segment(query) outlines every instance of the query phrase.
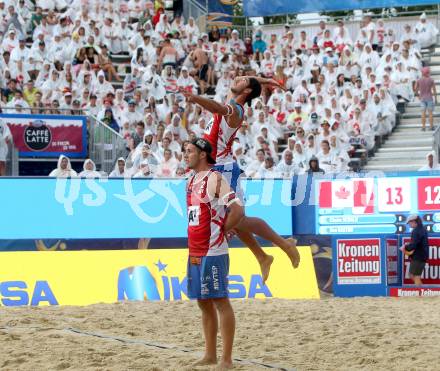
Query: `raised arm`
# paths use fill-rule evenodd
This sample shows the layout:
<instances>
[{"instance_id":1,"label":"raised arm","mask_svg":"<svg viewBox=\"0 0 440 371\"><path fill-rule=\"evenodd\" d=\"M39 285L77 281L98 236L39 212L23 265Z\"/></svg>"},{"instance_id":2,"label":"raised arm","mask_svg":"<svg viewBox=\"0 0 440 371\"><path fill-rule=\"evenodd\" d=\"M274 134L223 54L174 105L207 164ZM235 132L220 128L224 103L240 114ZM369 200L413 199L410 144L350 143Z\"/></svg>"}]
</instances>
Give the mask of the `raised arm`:
<instances>
[{"instance_id":1,"label":"raised arm","mask_svg":"<svg viewBox=\"0 0 440 371\"><path fill-rule=\"evenodd\" d=\"M285 91L286 89L285 87L275 80L270 78L265 78L256 76L252 76L252 78L255 78L261 85L270 87L279 88Z\"/></svg>"},{"instance_id":2,"label":"raised arm","mask_svg":"<svg viewBox=\"0 0 440 371\"><path fill-rule=\"evenodd\" d=\"M180 89L180 93L182 93L185 97L187 101L188 102L195 103L199 105L210 112L214 114L227 115L228 113L228 107L215 101L211 99L201 97L193 94L183 89Z\"/></svg>"}]
</instances>

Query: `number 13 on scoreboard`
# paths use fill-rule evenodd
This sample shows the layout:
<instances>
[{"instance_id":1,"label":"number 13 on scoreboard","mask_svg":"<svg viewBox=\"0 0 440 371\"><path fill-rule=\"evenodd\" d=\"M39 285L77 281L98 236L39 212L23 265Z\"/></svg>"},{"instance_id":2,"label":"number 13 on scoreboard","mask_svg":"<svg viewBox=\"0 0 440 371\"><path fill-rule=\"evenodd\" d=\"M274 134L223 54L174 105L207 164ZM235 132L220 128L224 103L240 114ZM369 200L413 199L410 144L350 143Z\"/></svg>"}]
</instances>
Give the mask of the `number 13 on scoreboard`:
<instances>
[{"instance_id":1,"label":"number 13 on scoreboard","mask_svg":"<svg viewBox=\"0 0 440 371\"><path fill-rule=\"evenodd\" d=\"M378 210L381 212L396 212L411 211L411 182L410 178L394 178L378 178Z\"/></svg>"},{"instance_id":2,"label":"number 13 on scoreboard","mask_svg":"<svg viewBox=\"0 0 440 371\"><path fill-rule=\"evenodd\" d=\"M418 190L418 209L422 211L433 210L440 210L440 178L420 178L417 180Z\"/></svg>"}]
</instances>

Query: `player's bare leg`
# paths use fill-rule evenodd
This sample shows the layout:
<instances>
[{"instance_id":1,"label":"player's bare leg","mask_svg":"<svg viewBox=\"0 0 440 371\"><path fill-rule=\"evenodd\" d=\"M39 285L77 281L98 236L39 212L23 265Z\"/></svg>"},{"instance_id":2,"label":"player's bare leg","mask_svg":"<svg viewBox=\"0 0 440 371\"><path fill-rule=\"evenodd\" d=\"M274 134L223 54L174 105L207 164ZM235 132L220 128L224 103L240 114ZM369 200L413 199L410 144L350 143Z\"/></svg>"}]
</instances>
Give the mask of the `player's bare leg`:
<instances>
[{"instance_id":1,"label":"player's bare leg","mask_svg":"<svg viewBox=\"0 0 440 371\"><path fill-rule=\"evenodd\" d=\"M216 307L214 304L213 300L197 300L198 305L202 312L202 321L203 329L205 340L205 353L203 357L199 360L194 363L193 366L210 365L217 364L216 346L218 327L218 321Z\"/></svg>"},{"instance_id":2,"label":"player's bare leg","mask_svg":"<svg viewBox=\"0 0 440 371\"><path fill-rule=\"evenodd\" d=\"M220 317L220 330L222 341L222 357L217 370L224 370L233 368L232 357L232 351L235 332L235 316L232 307L228 298L221 298L219 299L214 299L214 302Z\"/></svg>"},{"instance_id":3,"label":"player's bare leg","mask_svg":"<svg viewBox=\"0 0 440 371\"><path fill-rule=\"evenodd\" d=\"M240 231L250 232L263 238L271 242L282 249L287 255L291 261L294 268L298 268L300 261L300 256L298 251L296 247L296 240L292 238L285 239L280 236L263 220L258 218L252 217L243 217L236 229Z\"/></svg>"},{"instance_id":4,"label":"player's bare leg","mask_svg":"<svg viewBox=\"0 0 440 371\"><path fill-rule=\"evenodd\" d=\"M252 233L245 231L238 230L237 233L238 238L250 249L256 258L260 266L261 274L262 274L263 282L266 282L269 276L271 266L274 260L273 256L266 254L257 241Z\"/></svg>"}]
</instances>

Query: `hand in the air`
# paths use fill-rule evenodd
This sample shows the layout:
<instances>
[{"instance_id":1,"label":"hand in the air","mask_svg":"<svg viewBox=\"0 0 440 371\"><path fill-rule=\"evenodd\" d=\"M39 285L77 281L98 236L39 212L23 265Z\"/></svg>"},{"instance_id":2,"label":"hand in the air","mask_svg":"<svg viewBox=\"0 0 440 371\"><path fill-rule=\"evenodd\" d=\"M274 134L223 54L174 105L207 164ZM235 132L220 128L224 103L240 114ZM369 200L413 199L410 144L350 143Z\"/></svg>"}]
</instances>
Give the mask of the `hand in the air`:
<instances>
[{"instance_id":1,"label":"hand in the air","mask_svg":"<svg viewBox=\"0 0 440 371\"><path fill-rule=\"evenodd\" d=\"M187 102L193 102L193 99L194 95L188 91L186 90L182 87L180 89L179 87L179 92L185 97Z\"/></svg>"},{"instance_id":2,"label":"hand in the air","mask_svg":"<svg viewBox=\"0 0 440 371\"><path fill-rule=\"evenodd\" d=\"M277 81L273 79L271 79L268 81L268 85L275 88L279 88L283 90L284 91L288 90L281 84Z\"/></svg>"}]
</instances>

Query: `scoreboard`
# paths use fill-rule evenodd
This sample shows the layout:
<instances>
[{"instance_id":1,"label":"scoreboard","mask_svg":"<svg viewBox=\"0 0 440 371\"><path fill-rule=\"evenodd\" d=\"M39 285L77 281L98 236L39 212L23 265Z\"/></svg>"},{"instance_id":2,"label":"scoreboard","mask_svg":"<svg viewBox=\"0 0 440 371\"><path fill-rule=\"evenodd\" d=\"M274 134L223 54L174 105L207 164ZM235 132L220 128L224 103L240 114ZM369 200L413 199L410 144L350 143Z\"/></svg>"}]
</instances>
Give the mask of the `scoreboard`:
<instances>
[{"instance_id":1,"label":"scoreboard","mask_svg":"<svg viewBox=\"0 0 440 371\"><path fill-rule=\"evenodd\" d=\"M376 178L324 179L315 181L315 191L317 196L316 219L316 233L325 235L385 234L406 233L410 231L406 223L407 216L411 214L416 213L422 218L426 227L429 232L440 232L440 176L403 176Z\"/></svg>"}]
</instances>

